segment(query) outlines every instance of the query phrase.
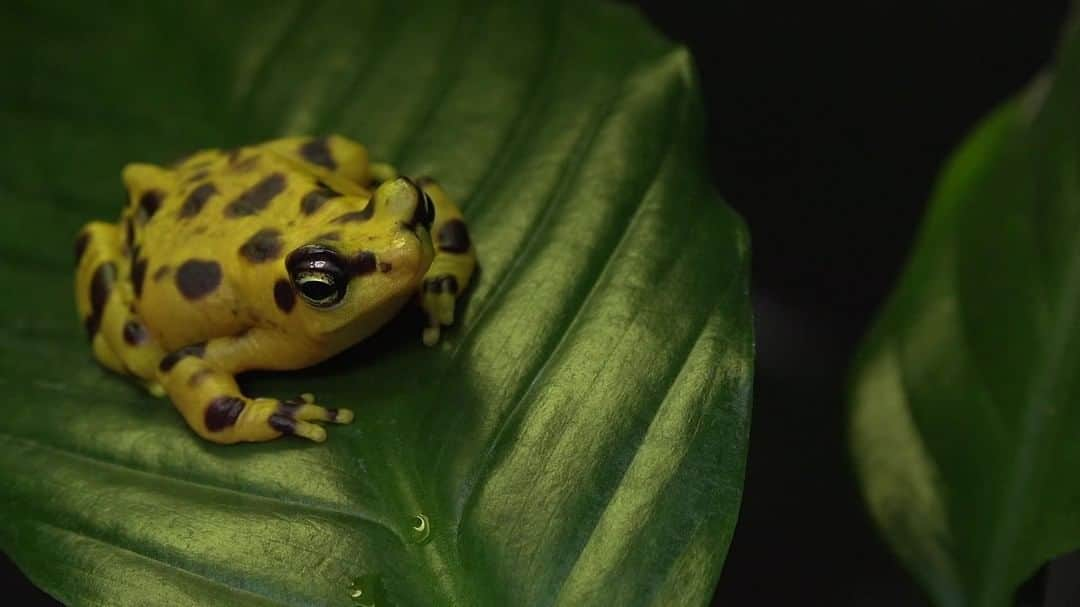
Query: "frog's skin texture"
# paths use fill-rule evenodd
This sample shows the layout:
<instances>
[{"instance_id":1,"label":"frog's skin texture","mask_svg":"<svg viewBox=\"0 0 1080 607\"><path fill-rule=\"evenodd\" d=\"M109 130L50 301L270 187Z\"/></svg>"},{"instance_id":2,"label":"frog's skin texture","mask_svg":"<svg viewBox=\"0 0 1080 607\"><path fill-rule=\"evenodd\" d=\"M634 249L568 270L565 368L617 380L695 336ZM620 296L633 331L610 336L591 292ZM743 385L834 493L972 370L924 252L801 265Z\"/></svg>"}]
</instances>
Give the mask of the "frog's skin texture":
<instances>
[{"instance_id":1,"label":"frog's skin texture","mask_svg":"<svg viewBox=\"0 0 1080 607\"><path fill-rule=\"evenodd\" d=\"M251 369L286 370L304 368L328 358L372 334L416 296L429 321L422 335L425 344L436 344L442 326L453 323L456 300L470 283L476 256L460 211L434 180L398 177L393 167L369 162L364 146L337 135L323 138L287 138L229 151L212 149L197 152L169 167L130 163L122 172L129 199L118 223L91 222L76 236L76 304L98 362L113 370L138 377L154 395L168 395L195 433L216 443L266 441L289 433L322 442L327 434L319 422L349 423L353 418L351 410L320 407L308 393L287 401L243 396L233 377Z\"/></svg>"}]
</instances>

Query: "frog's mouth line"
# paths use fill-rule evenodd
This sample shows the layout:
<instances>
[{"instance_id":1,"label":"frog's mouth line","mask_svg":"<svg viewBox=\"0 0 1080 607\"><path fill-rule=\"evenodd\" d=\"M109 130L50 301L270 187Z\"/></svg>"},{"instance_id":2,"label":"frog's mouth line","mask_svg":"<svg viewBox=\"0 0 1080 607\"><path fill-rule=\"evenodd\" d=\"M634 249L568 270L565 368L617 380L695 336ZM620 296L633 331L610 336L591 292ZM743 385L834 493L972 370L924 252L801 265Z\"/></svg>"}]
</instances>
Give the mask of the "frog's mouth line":
<instances>
[{"instance_id":1,"label":"frog's mouth line","mask_svg":"<svg viewBox=\"0 0 1080 607\"><path fill-rule=\"evenodd\" d=\"M419 274L420 278L426 273L431 264L434 259L435 254L434 243L429 227L424 225L418 225L411 228L410 230L417 239L423 253L428 260Z\"/></svg>"}]
</instances>

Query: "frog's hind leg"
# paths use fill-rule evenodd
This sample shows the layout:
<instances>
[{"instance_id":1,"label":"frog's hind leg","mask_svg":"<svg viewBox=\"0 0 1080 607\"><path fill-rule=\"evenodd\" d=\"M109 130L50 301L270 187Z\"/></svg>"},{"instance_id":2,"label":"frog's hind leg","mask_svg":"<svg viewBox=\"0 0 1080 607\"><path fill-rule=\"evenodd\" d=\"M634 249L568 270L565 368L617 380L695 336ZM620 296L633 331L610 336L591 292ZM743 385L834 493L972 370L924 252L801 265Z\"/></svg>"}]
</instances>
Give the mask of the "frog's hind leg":
<instances>
[{"instance_id":1,"label":"frog's hind leg","mask_svg":"<svg viewBox=\"0 0 1080 607\"><path fill-rule=\"evenodd\" d=\"M81 230L76 240L77 271L75 284L77 309L91 343L94 356L103 365L112 370L141 378L149 391L158 396L164 393L155 380L155 365L164 353L133 311L133 284L140 284L145 269L124 253L124 239L117 225L93 221Z\"/></svg>"},{"instance_id":2,"label":"frog's hind leg","mask_svg":"<svg viewBox=\"0 0 1080 607\"><path fill-rule=\"evenodd\" d=\"M203 438L219 443L255 442L266 441L285 435L296 435L319 443L326 439L326 430L316 422L350 423L354 416L350 410L327 408L316 404L313 396L307 393L285 401L269 398L248 398L241 393L233 374L237 369L268 368L267 357L280 356L277 349L260 340L257 329L238 336L213 339L206 343L187 346L165 356L160 362L158 370L160 380L174 404L192 429Z\"/></svg>"},{"instance_id":3,"label":"frog's hind leg","mask_svg":"<svg viewBox=\"0 0 1080 607\"><path fill-rule=\"evenodd\" d=\"M435 249L435 256L423 280L421 290L421 305L428 318L428 324L423 333L423 342L430 346L438 342L442 326L453 324L456 300L463 294L469 283L476 266L476 253L460 211L442 188L431 178L421 177L416 182L432 200L435 208L435 217L432 227L432 238Z\"/></svg>"}]
</instances>

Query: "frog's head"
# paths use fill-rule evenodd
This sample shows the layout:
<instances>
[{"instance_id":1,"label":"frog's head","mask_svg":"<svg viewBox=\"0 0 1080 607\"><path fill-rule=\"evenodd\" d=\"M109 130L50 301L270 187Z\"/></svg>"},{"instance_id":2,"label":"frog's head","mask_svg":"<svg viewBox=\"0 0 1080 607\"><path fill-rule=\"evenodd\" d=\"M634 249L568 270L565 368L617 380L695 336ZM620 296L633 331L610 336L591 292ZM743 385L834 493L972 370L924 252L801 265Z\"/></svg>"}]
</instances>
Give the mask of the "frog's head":
<instances>
[{"instance_id":1,"label":"frog's head","mask_svg":"<svg viewBox=\"0 0 1080 607\"><path fill-rule=\"evenodd\" d=\"M381 184L363 210L337 214L322 226L323 233L291 251L285 261L291 287L298 299L292 314L308 337L332 347L343 348L371 334L393 317L417 290L432 261L434 253L430 232L435 209L429 196L410 179L401 178Z\"/></svg>"}]
</instances>

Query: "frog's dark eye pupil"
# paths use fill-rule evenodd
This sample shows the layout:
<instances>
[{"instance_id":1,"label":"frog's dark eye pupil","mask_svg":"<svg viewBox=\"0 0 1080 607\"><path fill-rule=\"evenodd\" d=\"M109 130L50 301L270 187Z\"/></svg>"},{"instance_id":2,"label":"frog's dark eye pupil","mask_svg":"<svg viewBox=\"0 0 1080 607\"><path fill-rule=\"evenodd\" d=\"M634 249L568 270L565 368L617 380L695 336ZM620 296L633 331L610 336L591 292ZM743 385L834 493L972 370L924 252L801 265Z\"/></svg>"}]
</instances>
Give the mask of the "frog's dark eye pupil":
<instances>
[{"instance_id":1,"label":"frog's dark eye pupil","mask_svg":"<svg viewBox=\"0 0 1080 607\"><path fill-rule=\"evenodd\" d=\"M331 274L316 272L300 274L297 278L296 285L302 296L310 303L317 306L330 306L341 300L344 295L344 283Z\"/></svg>"},{"instance_id":2,"label":"frog's dark eye pupil","mask_svg":"<svg viewBox=\"0 0 1080 607\"><path fill-rule=\"evenodd\" d=\"M301 289L307 297L313 300L321 300L334 296L335 290L333 286L324 282L316 280L312 280L304 283L301 287Z\"/></svg>"}]
</instances>

